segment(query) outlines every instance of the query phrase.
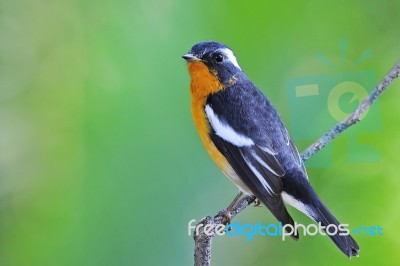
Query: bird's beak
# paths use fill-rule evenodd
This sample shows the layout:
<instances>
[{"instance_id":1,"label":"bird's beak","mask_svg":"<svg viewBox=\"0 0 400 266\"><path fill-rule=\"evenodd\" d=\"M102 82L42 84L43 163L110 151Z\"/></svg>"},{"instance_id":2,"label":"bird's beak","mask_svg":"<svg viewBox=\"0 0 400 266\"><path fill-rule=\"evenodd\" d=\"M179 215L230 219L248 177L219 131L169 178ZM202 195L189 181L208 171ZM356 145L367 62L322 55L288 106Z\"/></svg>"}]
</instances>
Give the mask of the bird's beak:
<instances>
[{"instance_id":1,"label":"bird's beak","mask_svg":"<svg viewBox=\"0 0 400 266\"><path fill-rule=\"evenodd\" d=\"M187 61L187 62L196 61L200 61L200 59L192 54L189 53L184 55L181 57Z\"/></svg>"}]
</instances>

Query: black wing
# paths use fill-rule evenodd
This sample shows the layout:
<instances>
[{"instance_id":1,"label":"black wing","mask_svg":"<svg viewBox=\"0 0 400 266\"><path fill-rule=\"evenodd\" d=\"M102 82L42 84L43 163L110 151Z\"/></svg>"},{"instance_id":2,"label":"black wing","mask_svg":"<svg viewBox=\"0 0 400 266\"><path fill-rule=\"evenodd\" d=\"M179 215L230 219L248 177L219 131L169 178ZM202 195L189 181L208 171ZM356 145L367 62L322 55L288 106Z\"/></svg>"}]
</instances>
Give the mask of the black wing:
<instances>
[{"instance_id":1,"label":"black wing","mask_svg":"<svg viewBox=\"0 0 400 266\"><path fill-rule=\"evenodd\" d=\"M248 80L241 80L241 82L208 97L205 109L210 125L210 137L216 147L227 159L233 169L242 181L252 192L272 213L283 224L294 224L283 202L281 194L283 190L283 184L282 179L288 170L302 162L296 148L291 141L283 124L274 108L263 94Z\"/></svg>"},{"instance_id":2,"label":"black wing","mask_svg":"<svg viewBox=\"0 0 400 266\"><path fill-rule=\"evenodd\" d=\"M275 156L267 152L256 145L245 147L239 147L234 145L220 137L214 132L212 132L210 137L219 151L224 154L231 166L244 183L253 193L271 212L278 220L284 224L289 224L294 225L294 221L289 214L283 202L281 195L283 188L281 177L286 173L277 160ZM299 238L296 234L295 239Z\"/></svg>"}]
</instances>

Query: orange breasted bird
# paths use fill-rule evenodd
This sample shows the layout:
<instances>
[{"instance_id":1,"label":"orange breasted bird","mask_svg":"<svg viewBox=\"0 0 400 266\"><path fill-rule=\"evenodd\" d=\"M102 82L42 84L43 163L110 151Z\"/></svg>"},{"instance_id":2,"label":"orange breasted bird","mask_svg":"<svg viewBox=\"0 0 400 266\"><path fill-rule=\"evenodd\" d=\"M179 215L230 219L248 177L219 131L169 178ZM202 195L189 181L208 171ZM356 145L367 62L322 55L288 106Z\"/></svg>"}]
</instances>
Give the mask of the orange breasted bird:
<instances>
[{"instance_id":1,"label":"orange breasted bird","mask_svg":"<svg viewBox=\"0 0 400 266\"><path fill-rule=\"evenodd\" d=\"M242 193L254 196L265 205L282 225L289 224L294 227L294 222L287 210L285 204L289 204L323 226L339 226L339 222L322 202L312 187L308 179L307 173L298 151L280 117L268 98L257 88L241 69L234 54L230 48L221 43L213 41L207 41L195 44L188 53L182 56L188 63L188 67L191 80L190 86L192 115L201 140L209 154L222 171L240 190L238 196ZM349 235L342 235L338 232L329 236L339 249L349 257L358 255L359 247L355 240ZM298 240L298 233L294 232L291 237Z\"/></svg>"}]
</instances>

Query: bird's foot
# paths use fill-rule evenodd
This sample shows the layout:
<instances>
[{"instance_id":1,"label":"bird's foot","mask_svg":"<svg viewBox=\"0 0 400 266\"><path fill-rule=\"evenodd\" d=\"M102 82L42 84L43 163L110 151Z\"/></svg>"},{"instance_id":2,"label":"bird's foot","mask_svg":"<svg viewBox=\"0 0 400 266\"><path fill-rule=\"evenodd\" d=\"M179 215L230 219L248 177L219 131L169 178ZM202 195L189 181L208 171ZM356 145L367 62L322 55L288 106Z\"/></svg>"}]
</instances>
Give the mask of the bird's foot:
<instances>
[{"instance_id":1,"label":"bird's foot","mask_svg":"<svg viewBox=\"0 0 400 266\"><path fill-rule=\"evenodd\" d=\"M224 210L222 214L223 214L223 218L222 222L225 226L230 224L232 220L232 216L230 211L228 210Z\"/></svg>"},{"instance_id":2,"label":"bird's foot","mask_svg":"<svg viewBox=\"0 0 400 266\"><path fill-rule=\"evenodd\" d=\"M254 207L262 207L260 206L261 204L261 203L259 199L257 198L256 198L253 203L254 203Z\"/></svg>"}]
</instances>

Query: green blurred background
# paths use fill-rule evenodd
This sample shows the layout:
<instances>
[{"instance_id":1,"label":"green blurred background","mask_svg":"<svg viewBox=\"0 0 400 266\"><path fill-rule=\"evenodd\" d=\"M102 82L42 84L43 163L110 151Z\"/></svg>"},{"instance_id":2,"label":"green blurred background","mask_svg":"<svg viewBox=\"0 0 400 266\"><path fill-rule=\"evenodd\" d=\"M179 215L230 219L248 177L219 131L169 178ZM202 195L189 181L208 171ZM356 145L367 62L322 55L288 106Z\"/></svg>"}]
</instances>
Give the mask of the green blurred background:
<instances>
[{"instance_id":1,"label":"green blurred background","mask_svg":"<svg viewBox=\"0 0 400 266\"><path fill-rule=\"evenodd\" d=\"M365 69L373 70L378 81L400 57L399 1L312 1L271 2L263 1L224 1L136 0L98 1L0 0L0 265L192 265L193 239L187 236L187 222L214 214L230 202L238 190L220 172L203 149L191 120L189 87L189 79L185 62L180 58L195 42L214 39L227 43L233 48L242 67L250 77L273 101L290 130L288 97L285 83L290 79ZM354 226L379 225L384 228L384 236L355 236L361 247L360 257L349 260L325 237L303 237L298 242L262 237L247 241L241 237L219 237L214 240L212 265L325 265L390 265L400 261L398 232L400 193L399 164L400 86L398 80L379 100L381 131L362 136L361 142L374 145L381 157L374 163L350 164L346 159L346 139L352 128L332 143L333 160L332 167L309 169L310 180L320 196L341 221ZM240 223L274 223L274 219L265 208L250 207L236 218ZM369 48L373 55L355 68L341 63L339 43L343 39L348 42L347 61L354 62ZM321 52L338 64L336 68L322 63L315 56ZM295 219L304 223L310 223L302 214L290 209ZM311 141L297 143L302 151ZM306 125L324 131L318 125Z\"/></svg>"}]
</instances>

